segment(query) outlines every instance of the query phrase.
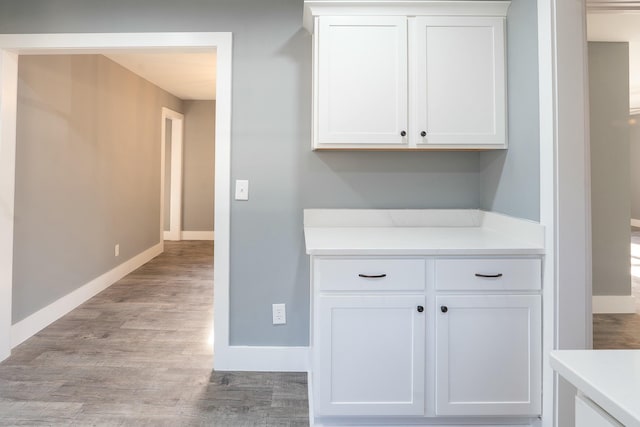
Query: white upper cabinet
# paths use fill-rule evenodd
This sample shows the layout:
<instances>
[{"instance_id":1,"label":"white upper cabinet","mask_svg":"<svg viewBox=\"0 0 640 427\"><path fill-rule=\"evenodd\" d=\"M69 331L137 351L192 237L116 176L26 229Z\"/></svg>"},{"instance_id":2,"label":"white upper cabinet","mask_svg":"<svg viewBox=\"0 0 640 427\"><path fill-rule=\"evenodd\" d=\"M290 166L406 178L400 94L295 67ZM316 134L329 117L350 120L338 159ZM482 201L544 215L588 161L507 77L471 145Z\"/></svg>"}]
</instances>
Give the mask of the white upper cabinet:
<instances>
[{"instance_id":1,"label":"white upper cabinet","mask_svg":"<svg viewBox=\"0 0 640 427\"><path fill-rule=\"evenodd\" d=\"M313 149L506 149L505 15L510 1L421 1L402 3L388 1L334 2L307 0L305 4L305 26L314 33L313 124Z\"/></svg>"},{"instance_id":2,"label":"white upper cabinet","mask_svg":"<svg viewBox=\"0 0 640 427\"><path fill-rule=\"evenodd\" d=\"M495 17L417 17L413 23L411 57L415 60L411 96L414 115L412 134L419 135L418 144L439 145L456 145L498 148L506 148L506 131L504 41L504 19Z\"/></svg>"},{"instance_id":3,"label":"white upper cabinet","mask_svg":"<svg viewBox=\"0 0 640 427\"><path fill-rule=\"evenodd\" d=\"M319 24L317 41L318 57L318 69L316 123L316 140L328 144L406 144L407 118L407 20L403 17L324 17ZM405 136L400 135L404 130Z\"/></svg>"}]
</instances>

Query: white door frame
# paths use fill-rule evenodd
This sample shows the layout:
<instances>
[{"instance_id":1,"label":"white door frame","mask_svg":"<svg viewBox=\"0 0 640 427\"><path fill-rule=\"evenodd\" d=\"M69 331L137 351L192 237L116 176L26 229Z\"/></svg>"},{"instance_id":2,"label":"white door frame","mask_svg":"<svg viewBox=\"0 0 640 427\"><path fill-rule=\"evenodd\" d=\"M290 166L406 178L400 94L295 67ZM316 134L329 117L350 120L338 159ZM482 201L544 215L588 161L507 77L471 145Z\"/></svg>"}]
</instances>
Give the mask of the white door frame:
<instances>
[{"instance_id":1,"label":"white door frame","mask_svg":"<svg viewBox=\"0 0 640 427\"><path fill-rule=\"evenodd\" d=\"M573 425L573 406L575 391L561 382L549 365L549 351L556 349L578 349L591 347L591 240L588 96L586 41L586 17L584 0L538 0L538 44L540 131L540 221L545 227L545 247L543 307L543 416L540 424L545 427Z\"/></svg>"},{"instance_id":2,"label":"white door frame","mask_svg":"<svg viewBox=\"0 0 640 427\"><path fill-rule=\"evenodd\" d=\"M182 199L184 128L184 115L168 108L162 107L161 142L161 220L160 240L167 240L178 241L182 239ZM166 150L166 121L171 120L171 149L170 154L171 158L170 171L169 231L164 231L165 205L165 198Z\"/></svg>"},{"instance_id":3,"label":"white door frame","mask_svg":"<svg viewBox=\"0 0 640 427\"><path fill-rule=\"evenodd\" d=\"M215 165L215 218L216 244L214 256L214 334L214 350L217 358L223 359L229 346L229 282L230 200L231 92L232 68L232 35L228 32L198 33L181 33L29 34L0 35L0 361L10 354L11 345L12 277L15 176L16 124L18 55L31 54L57 54L104 53L112 50L134 52L217 51L217 90Z\"/></svg>"}]
</instances>

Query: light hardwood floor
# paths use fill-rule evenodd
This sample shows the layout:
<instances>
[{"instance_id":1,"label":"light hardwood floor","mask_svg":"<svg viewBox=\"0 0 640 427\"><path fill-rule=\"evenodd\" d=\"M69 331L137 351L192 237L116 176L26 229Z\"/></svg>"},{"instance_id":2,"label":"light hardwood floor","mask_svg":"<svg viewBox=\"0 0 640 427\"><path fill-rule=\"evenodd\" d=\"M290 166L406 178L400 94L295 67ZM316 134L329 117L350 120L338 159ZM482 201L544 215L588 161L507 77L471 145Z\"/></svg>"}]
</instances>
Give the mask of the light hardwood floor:
<instances>
[{"instance_id":1,"label":"light hardwood floor","mask_svg":"<svg viewBox=\"0 0 640 427\"><path fill-rule=\"evenodd\" d=\"M631 261L632 283L632 292L636 299L636 314L597 314L593 316L593 343L595 349L640 349L640 228L633 227L631 235Z\"/></svg>"},{"instance_id":2,"label":"light hardwood floor","mask_svg":"<svg viewBox=\"0 0 640 427\"><path fill-rule=\"evenodd\" d=\"M213 242L165 242L165 253L145 265L14 349L12 355L0 365L0 426L28 425L125 426L307 426L308 420L306 373L266 373L212 372L212 354L209 336L212 330L213 274Z\"/></svg>"}]
</instances>

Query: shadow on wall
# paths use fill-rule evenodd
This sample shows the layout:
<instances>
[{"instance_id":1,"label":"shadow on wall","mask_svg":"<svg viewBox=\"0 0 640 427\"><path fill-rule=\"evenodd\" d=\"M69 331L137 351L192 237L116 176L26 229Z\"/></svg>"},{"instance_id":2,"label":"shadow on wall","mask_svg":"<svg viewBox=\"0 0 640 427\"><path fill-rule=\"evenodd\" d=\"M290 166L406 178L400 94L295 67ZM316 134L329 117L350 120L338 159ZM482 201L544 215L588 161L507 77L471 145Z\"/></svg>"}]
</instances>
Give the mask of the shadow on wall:
<instances>
[{"instance_id":1,"label":"shadow on wall","mask_svg":"<svg viewBox=\"0 0 640 427\"><path fill-rule=\"evenodd\" d=\"M314 195L308 197L309 204L318 207L369 208L479 208L479 152L377 152L359 151L339 152L311 151L310 142L304 145L309 147L304 163L307 171L306 194Z\"/></svg>"},{"instance_id":2,"label":"shadow on wall","mask_svg":"<svg viewBox=\"0 0 640 427\"><path fill-rule=\"evenodd\" d=\"M482 176L482 184L484 191L482 196L481 205L483 209L488 209L495 205L498 192L503 181L502 179L508 152L504 149L499 151L485 152L480 157L479 166Z\"/></svg>"}]
</instances>

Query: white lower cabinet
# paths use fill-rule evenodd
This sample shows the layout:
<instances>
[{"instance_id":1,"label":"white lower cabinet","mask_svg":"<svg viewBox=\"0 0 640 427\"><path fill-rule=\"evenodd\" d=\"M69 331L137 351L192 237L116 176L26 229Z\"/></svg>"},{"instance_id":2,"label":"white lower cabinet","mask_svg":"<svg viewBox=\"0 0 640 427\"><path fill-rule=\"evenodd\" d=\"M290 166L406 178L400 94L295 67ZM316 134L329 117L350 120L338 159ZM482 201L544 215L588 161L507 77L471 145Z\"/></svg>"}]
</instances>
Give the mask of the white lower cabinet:
<instances>
[{"instance_id":1,"label":"white lower cabinet","mask_svg":"<svg viewBox=\"0 0 640 427\"><path fill-rule=\"evenodd\" d=\"M313 318L312 333L313 338L312 385L314 417L344 424L346 419L371 424L374 417L383 417L383 423L433 424L439 418L466 425L505 421L521 418L525 423L541 415L541 268L540 257L476 258L406 257L386 258L346 257L312 257Z\"/></svg>"},{"instance_id":2,"label":"white lower cabinet","mask_svg":"<svg viewBox=\"0 0 640 427\"><path fill-rule=\"evenodd\" d=\"M334 296L320 296L316 302L316 319L313 380L316 412L321 415L424 415L424 390L425 328L424 296L390 296L386 295L352 296L338 295Z\"/></svg>"},{"instance_id":3,"label":"white lower cabinet","mask_svg":"<svg viewBox=\"0 0 640 427\"><path fill-rule=\"evenodd\" d=\"M541 413L541 297L537 295L476 295L470 296L448 295L436 297L436 414L441 415L522 415L536 416Z\"/></svg>"},{"instance_id":4,"label":"white lower cabinet","mask_svg":"<svg viewBox=\"0 0 640 427\"><path fill-rule=\"evenodd\" d=\"M586 397L579 395L577 395L575 399L575 427L622 427L623 425L612 417L596 404Z\"/></svg>"}]
</instances>

